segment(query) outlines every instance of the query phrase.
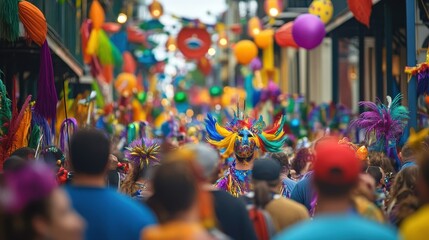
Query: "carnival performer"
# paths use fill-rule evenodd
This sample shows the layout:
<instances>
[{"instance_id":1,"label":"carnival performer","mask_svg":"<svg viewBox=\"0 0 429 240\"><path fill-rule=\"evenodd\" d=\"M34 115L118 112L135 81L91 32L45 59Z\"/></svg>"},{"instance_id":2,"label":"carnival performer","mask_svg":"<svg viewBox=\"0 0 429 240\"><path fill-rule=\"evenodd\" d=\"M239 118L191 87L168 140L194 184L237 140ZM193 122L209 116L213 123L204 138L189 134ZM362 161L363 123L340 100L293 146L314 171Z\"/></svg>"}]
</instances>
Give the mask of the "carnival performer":
<instances>
[{"instance_id":1,"label":"carnival performer","mask_svg":"<svg viewBox=\"0 0 429 240\"><path fill-rule=\"evenodd\" d=\"M148 198L151 194L151 193L148 181L148 175L151 167L158 165L159 163L160 144L157 141L145 138L141 138L132 142L126 149L125 154L126 158L130 161L131 165L131 170L123 182L121 186L121 191L126 194L138 200L144 200Z\"/></svg>"},{"instance_id":2,"label":"carnival performer","mask_svg":"<svg viewBox=\"0 0 429 240\"><path fill-rule=\"evenodd\" d=\"M222 157L225 159L234 154L235 159L222 176L215 184L219 188L227 191L236 197L243 195L250 191L252 188L250 180L252 172L253 162L255 155L255 150L259 149L265 152L280 152L286 140L283 128L286 119L283 117L276 121L271 129L264 131L266 125L261 115L258 120L252 120L244 116L243 112L238 111L238 114L234 114L234 119L224 127L220 126L212 115L208 114L206 121L206 128L208 135L208 142L219 149L223 151Z\"/></svg>"}]
</instances>

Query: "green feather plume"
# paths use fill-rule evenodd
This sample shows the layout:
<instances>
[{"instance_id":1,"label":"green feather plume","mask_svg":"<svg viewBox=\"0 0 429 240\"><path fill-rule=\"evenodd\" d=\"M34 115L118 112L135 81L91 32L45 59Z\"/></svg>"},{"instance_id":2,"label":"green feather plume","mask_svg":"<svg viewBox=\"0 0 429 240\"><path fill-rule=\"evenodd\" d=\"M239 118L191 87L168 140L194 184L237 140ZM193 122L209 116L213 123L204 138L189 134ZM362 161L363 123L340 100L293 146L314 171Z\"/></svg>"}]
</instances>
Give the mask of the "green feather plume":
<instances>
[{"instance_id":1,"label":"green feather plume","mask_svg":"<svg viewBox=\"0 0 429 240\"><path fill-rule=\"evenodd\" d=\"M6 88L4 84L0 78L0 131L1 131L0 135L3 135L7 133L8 126L7 126L10 121L12 117L11 106L11 100L7 97L7 93Z\"/></svg>"},{"instance_id":2,"label":"green feather plume","mask_svg":"<svg viewBox=\"0 0 429 240\"><path fill-rule=\"evenodd\" d=\"M13 42L17 40L19 36L19 27L18 4L18 0L0 0L0 38L3 39Z\"/></svg>"}]
</instances>

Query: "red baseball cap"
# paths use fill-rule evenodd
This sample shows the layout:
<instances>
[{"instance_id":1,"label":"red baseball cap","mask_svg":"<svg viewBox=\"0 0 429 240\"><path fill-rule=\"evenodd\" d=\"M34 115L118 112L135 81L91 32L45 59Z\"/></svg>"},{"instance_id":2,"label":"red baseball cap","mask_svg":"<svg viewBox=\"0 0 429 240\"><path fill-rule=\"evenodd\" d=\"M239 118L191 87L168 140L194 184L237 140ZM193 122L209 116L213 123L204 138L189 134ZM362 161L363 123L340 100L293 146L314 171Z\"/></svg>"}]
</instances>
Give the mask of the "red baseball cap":
<instances>
[{"instance_id":1,"label":"red baseball cap","mask_svg":"<svg viewBox=\"0 0 429 240\"><path fill-rule=\"evenodd\" d=\"M343 185L355 183L358 180L361 168L361 162L357 158L355 152L349 147L345 145L339 144L338 145L338 141L332 140L324 142L317 147L316 153L316 157L314 163L314 180L334 185Z\"/></svg>"}]
</instances>

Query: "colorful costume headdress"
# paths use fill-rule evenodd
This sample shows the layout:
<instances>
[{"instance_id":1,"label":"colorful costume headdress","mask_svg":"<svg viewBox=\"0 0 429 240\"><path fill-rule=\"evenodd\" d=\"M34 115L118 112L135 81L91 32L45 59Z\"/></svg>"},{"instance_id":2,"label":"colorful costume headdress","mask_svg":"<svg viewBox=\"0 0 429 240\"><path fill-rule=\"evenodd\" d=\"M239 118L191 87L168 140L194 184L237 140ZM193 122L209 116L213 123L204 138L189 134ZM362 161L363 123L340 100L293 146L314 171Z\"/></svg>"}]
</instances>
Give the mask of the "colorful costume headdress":
<instances>
[{"instance_id":1,"label":"colorful costume headdress","mask_svg":"<svg viewBox=\"0 0 429 240\"><path fill-rule=\"evenodd\" d=\"M243 113L238 112L238 114L234 114L234 119L224 127L220 126L212 115L208 114L206 121L206 128L208 135L208 142L218 148L225 150L221 157L228 158L233 152L238 159L248 159L253 157L255 148L258 148L266 152L280 152L286 140L283 128L286 120L283 116L275 122L272 128L268 130L262 130L267 126L260 115L258 120L252 120L243 116Z\"/></svg>"},{"instance_id":2,"label":"colorful costume headdress","mask_svg":"<svg viewBox=\"0 0 429 240\"><path fill-rule=\"evenodd\" d=\"M159 162L160 145L157 141L145 138L141 138L132 142L128 147L126 147L125 155L127 159L141 170L144 168Z\"/></svg>"},{"instance_id":3,"label":"colorful costume headdress","mask_svg":"<svg viewBox=\"0 0 429 240\"><path fill-rule=\"evenodd\" d=\"M405 73L407 73L409 77L409 79L413 76L417 76L417 91L418 95L429 94L429 46L426 55L426 61L422 63L417 64L416 66L412 67L409 66L405 67Z\"/></svg>"},{"instance_id":4,"label":"colorful costume headdress","mask_svg":"<svg viewBox=\"0 0 429 240\"><path fill-rule=\"evenodd\" d=\"M368 141L371 134L375 135L376 140L370 147L371 150L384 152L391 158L395 160L396 169L400 167L400 162L396 148L397 141L399 140L408 122L409 117L409 113L406 107L399 105L403 95L398 94L393 100L390 96L387 96L388 105L387 106L378 100L377 103L369 102L360 102L359 105L367 108L367 111L361 113L358 119L352 122L351 126L355 126L364 130L366 141Z\"/></svg>"}]
</instances>

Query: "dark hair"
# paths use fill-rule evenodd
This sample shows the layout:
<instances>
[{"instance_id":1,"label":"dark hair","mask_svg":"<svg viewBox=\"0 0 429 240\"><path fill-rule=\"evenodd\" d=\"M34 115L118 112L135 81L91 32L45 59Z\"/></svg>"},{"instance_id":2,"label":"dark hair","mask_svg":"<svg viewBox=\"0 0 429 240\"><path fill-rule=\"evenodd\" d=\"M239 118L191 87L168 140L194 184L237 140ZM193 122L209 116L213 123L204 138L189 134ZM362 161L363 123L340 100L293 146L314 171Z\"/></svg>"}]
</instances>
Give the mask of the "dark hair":
<instances>
[{"instance_id":1,"label":"dark hair","mask_svg":"<svg viewBox=\"0 0 429 240\"><path fill-rule=\"evenodd\" d=\"M416 166L411 166L406 168L405 168L398 172L394 180L391 188L390 195L391 199L393 199L397 197L401 192L405 190L413 192L416 190L417 177L419 173L419 168Z\"/></svg>"},{"instance_id":2,"label":"dark hair","mask_svg":"<svg viewBox=\"0 0 429 240\"><path fill-rule=\"evenodd\" d=\"M253 180L254 192L254 201L255 207L264 209L263 208L272 200L272 193L271 188L278 186L280 180L269 181L257 180Z\"/></svg>"},{"instance_id":3,"label":"dark hair","mask_svg":"<svg viewBox=\"0 0 429 240\"><path fill-rule=\"evenodd\" d=\"M39 237L36 231L33 226L33 219L36 217L41 217L49 220L49 212L50 200L49 196L30 203L18 214L12 214L4 213L3 221L2 225L3 227L5 239L26 240L36 239Z\"/></svg>"},{"instance_id":4,"label":"dark hair","mask_svg":"<svg viewBox=\"0 0 429 240\"><path fill-rule=\"evenodd\" d=\"M154 211L157 215L160 223L164 223L177 217L178 214L190 209L195 202L197 197L197 180L189 164L183 161L168 161L156 168L152 183L154 192L152 197L148 200L148 204Z\"/></svg>"},{"instance_id":5,"label":"dark hair","mask_svg":"<svg viewBox=\"0 0 429 240\"><path fill-rule=\"evenodd\" d=\"M391 194L389 200L389 206L395 199L396 201L393 207L389 217L393 223L397 226L401 224L403 220L412 214L418 209L419 205L416 189L416 185L418 177L419 172L419 168L416 166L410 166L399 171L394 180L391 190Z\"/></svg>"},{"instance_id":6,"label":"dark hair","mask_svg":"<svg viewBox=\"0 0 429 240\"><path fill-rule=\"evenodd\" d=\"M314 159L314 155L310 150L309 148L303 148L299 150L298 150L292 162L292 169L298 174L302 173L301 172L305 167L308 162L312 162Z\"/></svg>"},{"instance_id":7,"label":"dark hair","mask_svg":"<svg viewBox=\"0 0 429 240\"><path fill-rule=\"evenodd\" d=\"M110 148L110 143L109 139L105 136L103 132L93 129L84 129L80 130L74 134L71 140L70 147L70 158L73 168L74 172L78 174L80 173L85 174L97 175L103 173L106 169L107 164L108 164Z\"/></svg>"},{"instance_id":8,"label":"dark hair","mask_svg":"<svg viewBox=\"0 0 429 240\"><path fill-rule=\"evenodd\" d=\"M275 153L268 153L263 157L270 158L271 158L278 161L279 162L281 167L282 167L282 171L284 170L288 171L290 168L290 166L287 154L283 152L279 152Z\"/></svg>"},{"instance_id":9,"label":"dark hair","mask_svg":"<svg viewBox=\"0 0 429 240\"><path fill-rule=\"evenodd\" d=\"M352 189L356 186L356 183L345 184L339 185L341 184L332 185L334 184L327 183L320 181L314 181L314 183L320 195L331 197L341 197L349 194Z\"/></svg>"},{"instance_id":10,"label":"dark hair","mask_svg":"<svg viewBox=\"0 0 429 240\"><path fill-rule=\"evenodd\" d=\"M366 171L371 177L373 177L376 183L377 186L380 183L383 176L382 172L381 171L380 167L373 166L369 166Z\"/></svg>"},{"instance_id":11,"label":"dark hair","mask_svg":"<svg viewBox=\"0 0 429 240\"><path fill-rule=\"evenodd\" d=\"M388 156L382 152L369 152L369 156L368 154L370 164L368 165L372 166L381 167L385 173L395 172L392 162Z\"/></svg>"},{"instance_id":12,"label":"dark hair","mask_svg":"<svg viewBox=\"0 0 429 240\"><path fill-rule=\"evenodd\" d=\"M27 147L23 147L14 151L10 156L17 156L27 161L30 160L30 156L32 158L34 158L35 154L35 150L31 148Z\"/></svg>"},{"instance_id":13,"label":"dark hair","mask_svg":"<svg viewBox=\"0 0 429 240\"><path fill-rule=\"evenodd\" d=\"M5 160L3 164L3 171L13 171L17 170L25 165L27 161L24 159L20 157L16 156L11 156Z\"/></svg>"},{"instance_id":14,"label":"dark hair","mask_svg":"<svg viewBox=\"0 0 429 240\"><path fill-rule=\"evenodd\" d=\"M422 154L419 155L418 161L418 165L420 170L421 178L423 179L427 186L429 186L429 152L426 151L428 150L424 150ZM429 137L428 138L429 140Z\"/></svg>"},{"instance_id":15,"label":"dark hair","mask_svg":"<svg viewBox=\"0 0 429 240\"><path fill-rule=\"evenodd\" d=\"M401 153L402 161L406 160L410 160L414 158L415 154L415 152L413 148L412 148L408 145L404 145L401 150Z\"/></svg>"}]
</instances>

